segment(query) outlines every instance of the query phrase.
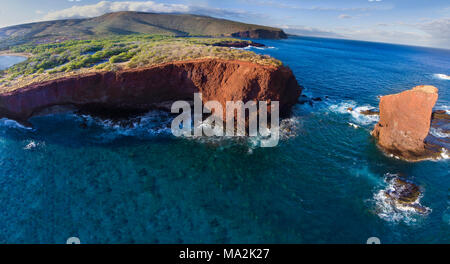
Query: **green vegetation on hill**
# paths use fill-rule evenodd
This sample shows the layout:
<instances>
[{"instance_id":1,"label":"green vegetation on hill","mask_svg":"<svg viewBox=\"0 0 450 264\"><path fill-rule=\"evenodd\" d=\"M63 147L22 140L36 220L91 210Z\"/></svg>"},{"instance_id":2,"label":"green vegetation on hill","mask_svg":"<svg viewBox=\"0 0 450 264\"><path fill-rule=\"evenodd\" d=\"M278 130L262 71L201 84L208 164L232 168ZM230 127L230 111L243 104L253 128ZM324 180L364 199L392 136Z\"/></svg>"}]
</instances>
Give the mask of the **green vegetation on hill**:
<instances>
[{"instance_id":1,"label":"green vegetation on hill","mask_svg":"<svg viewBox=\"0 0 450 264\"><path fill-rule=\"evenodd\" d=\"M170 62L206 58L213 58L248 61L264 65L280 66L281 62L269 56L259 55L249 51L233 49L226 47L214 46L225 42L244 42L248 45L252 42L226 38L197 38L173 37L157 35L128 35L89 40L70 40L58 43L38 44L25 44L10 48L10 52L31 54L30 58L26 61L15 65L6 70L0 72L0 91L13 90L29 83L54 79L73 74L104 70L111 71L141 67Z\"/></svg>"},{"instance_id":2,"label":"green vegetation on hill","mask_svg":"<svg viewBox=\"0 0 450 264\"><path fill-rule=\"evenodd\" d=\"M119 35L146 34L154 34L170 36L229 36L238 36L237 33L250 31L257 32L251 36L258 38L282 38L286 37L285 33L280 29L243 23L203 16L183 14L160 14L137 12L116 12L93 18L50 21L27 24L9 27L0 29L0 49L9 47L13 45L22 44L30 42L37 43L42 43L59 42L69 40L91 39L98 37L102 38L106 36Z\"/></svg>"}]
</instances>

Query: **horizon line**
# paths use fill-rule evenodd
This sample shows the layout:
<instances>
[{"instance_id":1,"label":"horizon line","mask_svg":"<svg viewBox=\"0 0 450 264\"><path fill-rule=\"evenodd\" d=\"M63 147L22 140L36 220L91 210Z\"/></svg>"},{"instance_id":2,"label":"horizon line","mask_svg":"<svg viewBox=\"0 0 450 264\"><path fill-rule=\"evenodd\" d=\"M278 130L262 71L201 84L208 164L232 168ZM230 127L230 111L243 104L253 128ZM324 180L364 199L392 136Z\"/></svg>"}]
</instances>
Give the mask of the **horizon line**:
<instances>
[{"instance_id":1,"label":"horizon line","mask_svg":"<svg viewBox=\"0 0 450 264\"><path fill-rule=\"evenodd\" d=\"M442 50L446 51L450 51L450 48L446 48L439 46L434 46L414 44L409 44L389 42L382 41L366 40L362 39L332 36L303 35L299 35L294 33L285 32L287 30L279 26L266 25L244 22L243 22L238 19L235 20L207 15L191 13L173 12L156 12L134 11L129 11L125 10L123 11L109 12L102 14L98 16L87 17L71 18L62 19L44 20L40 20L31 22L27 22L20 24L16 24L0 27L0 30L23 25L27 25L41 23L69 20L80 20L94 18L99 17L110 14L121 13L132 13L155 14L180 15L189 15L207 17L216 19L225 20L251 25L255 25L260 26L273 28L281 30L288 36L305 37L319 38L326 39L338 40L355 41L371 43L386 44L402 46L409 47L414 47L434 49ZM146 34L144 33L135 33L138 34Z\"/></svg>"}]
</instances>

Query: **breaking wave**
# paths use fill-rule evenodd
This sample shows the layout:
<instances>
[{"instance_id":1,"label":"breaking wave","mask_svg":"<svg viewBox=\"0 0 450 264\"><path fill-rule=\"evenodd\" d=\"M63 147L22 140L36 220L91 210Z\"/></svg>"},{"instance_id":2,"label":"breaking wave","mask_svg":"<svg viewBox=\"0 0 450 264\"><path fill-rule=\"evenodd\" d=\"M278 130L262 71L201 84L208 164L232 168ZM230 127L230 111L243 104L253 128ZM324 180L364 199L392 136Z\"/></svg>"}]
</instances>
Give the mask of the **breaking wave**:
<instances>
[{"instance_id":1,"label":"breaking wave","mask_svg":"<svg viewBox=\"0 0 450 264\"><path fill-rule=\"evenodd\" d=\"M445 74L434 74L433 76L438 79L445 80L450 80L450 76Z\"/></svg>"},{"instance_id":2,"label":"breaking wave","mask_svg":"<svg viewBox=\"0 0 450 264\"><path fill-rule=\"evenodd\" d=\"M227 147L235 145L247 146L248 150L248 154L252 154L254 150L261 147L262 142L268 140L271 136L264 136L259 134L256 136L248 136L244 137L230 136L214 136L210 137L206 136L189 136L184 138L188 140L193 140L200 143L213 145L223 147ZM294 117L287 118L280 120L279 135L279 143L290 140L291 139L296 138L301 131L302 125L301 121L299 117L293 116ZM210 126L207 124L203 124L200 126ZM270 134L270 130L268 129L267 133Z\"/></svg>"},{"instance_id":3,"label":"breaking wave","mask_svg":"<svg viewBox=\"0 0 450 264\"><path fill-rule=\"evenodd\" d=\"M336 104L330 105L328 109L333 112L342 114L346 114L350 115L352 122L349 122L349 125L355 127L354 125L368 125L373 124L379 121L379 115L365 115L360 112L368 110L372 110L376 109L375 107L368 105L357 106L357 103L353 101L346 101L348 102L343 102Z\"/></svg>"},{"instance_id":4,"label":"breaking wave","mask_svg":"<svg viewBox=\"0 0 450 264\"><path fill-rule=\"evenodd\" d=\"M262 47L258 47L250 45L249 45L246 47L241 48L235 47L231 47L231 49L242 50L249 50L253 49L262 50L273 49L277 49L276 47L270 46Z\"/></svg>"},{"instance_id":5,"label":"breaking wave","mask_svg":"<svg viewBox=\"0 0 450 264\"><path fill-rule=\"evenodd\" d=\"M151 111L144 115L122 120L101 119L90 115L79 115L73 114L84 127L100 127L103 131L96 138L107 142L120 137L129 136L133 136L141 138L149 138L161 135L167 135L171 134L170 126L172 119L168 113L161 111Z\"/></svg>"},{"instance_id":6,"label":"breaking wave","mask_svg":"<svg viewBox=\"0 0 450 264\"><path fill-rule=\"evenodd\" d=\"M16 121L9 119L5 118L1 118L0 121L0 125L1 127L16 128L28 130L33 130L33 128L29 127L27 127L21 124Z\"/></svg>"},{"instance_id":7,"label":"breaking wave","mask_svg":"<svg viewBox=\"0 0 450 264\"><path fill-rule=\"evenodd\" d=\"M171 125L173 118L169 113L162 111L152 111L144 115L120 121L106 119L102 119L87 115L81 115L73 114L80 124L87 127L100 127L102 131L93 137L103 142L107 142L112 141L118 138L128 136L142 138L152 138L156 136L172 136ZM260 135L257 136L249 137L222 136L220 137L214 136L210 137L206 136L183 136L184 139L193 140L197 142L219 146L224 146L237 144L249 146L249 152L261 146L261 142L270 138ZM280 120L280 126L279 141L285 141L294 138L298 135L301 127L301 122L300 117L293 117ZM201 126L210 126L204 122ZM194 127L192 122L190 123Z\"/></svg>"},{"instance_id":8,"label":"breaking wave","mask_svg":"<svg viewBox=\"0 0 450 264\"><path fill-rule=\"evenodd\" d=\"M450 107L447 105L437 104L435 108L438 109L446 111L447 114L450 114Z\"/></svg>"},{"instance_id":9,"label":"breaking wave","mask_svg":"<svg viewBox=\"0 0 450 264\"><path fill-rule=\"evenodd\" d=\"M408 205L403 204L388 196L387 193L398 192L400 187L394 182L399 179L399 175L387 173L385 180L386 188L378 190L374 193L373 200L375 203L375 212L380 218L389 222L411 224L417 223L422 217L431 213L431 209L420 204L420 201L424 194L422 194L412 203ZM421 211L418 210L419 207Z\"/></svg>"},{"instance_id":10,"label":"breaking wave","mask_svg":"<svg viewBox=\"0 0 450 264\"><path fill-rule=\"evenodd\" d=\"M348 125L356 129L360 128L361 127L353 123L349 122Z\"/></svg>"},{"instance_id":11,"label":"breaking wave","mask_svg":"<svg viewBox=\"0 0 450 264\"><path fill-rule=\"evenodd\" d=\"M441 150L441 156L440 160L448 160L450 157L447 149L443 148Z\"/></svg>"},{"instance_id":12,"label":"breaking wave","mask_svg":"<svg viewBox=\"0 0 450 264\"><path fill-rule=\"evenodd\" d=\"M45 142L38 142L31 140L29 140L23 148L25 150L31 150L35 149L39 147L43 147L45 146Z\"/></svg>"},{"instance_id":13,"label":"breaking wave","mask_svg":"<svg viewBox=\"0 0 450 264\"><path fill-rule=\"evenodd\" d=\"M449 137L449 133L447 133L443 130L440 128L431 127L430 130L430 134L434 136L435 137L441 138L445 138Z\"/></svg>"}]
</instances>

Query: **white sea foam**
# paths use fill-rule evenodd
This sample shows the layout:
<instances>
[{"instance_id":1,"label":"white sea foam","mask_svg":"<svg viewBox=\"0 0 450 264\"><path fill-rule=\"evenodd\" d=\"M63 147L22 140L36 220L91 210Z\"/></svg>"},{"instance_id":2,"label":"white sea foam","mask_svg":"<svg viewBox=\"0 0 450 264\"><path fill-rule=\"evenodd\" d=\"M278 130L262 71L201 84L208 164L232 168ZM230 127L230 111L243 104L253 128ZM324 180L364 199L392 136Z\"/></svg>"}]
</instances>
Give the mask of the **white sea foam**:
<instances>
[{"instance_id":1,"label":"white sea foam","mask_svg":"<svg viewBox=\"0 0 450 264\"><path fill-rule=\"evenodd\" d=\"M1 118L0 121L0 126L3 126L11 128L16 128L28 130L34 130L30 127L27 127L21 124L16 121L9 119L5 118Z\"/></svg>"},{"instance_id":2,"label":"white sea foam","mask_svg":"<svg viewBox=\"0 0 450 264\"><path fill-rule=\"evenodd\" d=\"M292 116L294 117L287 118L280 121L280 125L279 130L280 131L279 138L280 142L287 141L295 138L301 133L302 129L302 123L300 118L298 117ZM247 141L249 148L249 154L253 153L253 150L260 147L261 145L261 141L268 139L268 137L264 137L260 135L259 136L253 137L247 137Z\"/></svg>"},{"instance_id":3,"label":"white sea foam","mask_svg":"<svg viewBox=\"0 0 450 264\"><path fill-rule=\"evenodd\" d=\"M74 117L78 119L80 123L84 123L89 127L100 127L104 130L94 138L103 142L109 142L123 136L129 136L146 138L161 135L172 136L171 127L172 118L168 113L160 111L151 111L145 115L125 121L117 121L93 117L89 115L78 115L74 114ZM220 137L195 136L183 137L188 140L193 140L201 143L214 145L222 147L226 147L235 144L245 145L249 147L249 153L253 153L253 149L260 148L262 141L268 138L260 135L253 137L230 137L225 135ZM301 122L298 117L291 117L280 121L280 133L279 137L280 141L295 138L300 130ZM201 126L206 127L211 125L202 122ZM192 127L195 125L191 123Z\"/></svg>"},{"instance_id":4,"label":"white sea foam","mask_svg":"<svg viewBox=\"0 0 450 264\"><path fill-rule=\"evenodd\" d=\"M261 142L270 138L270 136L264 136L260 134L256 136L237 137L231 136L226 136L226 135L219 137L215 136L211 137L203 136L189 136L184 138L188 140L193 140L200 143L213 145L215 146L226 147L234 145L239 145L248 147L248 154L252 154L254 150L261 147ZM284 119L280 121L279 132L279 138L280 142L289 140L295 138L301 131L302 124L300 118L295 116L293 117ZM203 123L199 126L209 126L211 125ZM267 134L270 134L270 130L268 128Z\"/></svg>"},{"instance_id":5,"label":"white sea foam","mask_svg":"<svg viewBox=\"0 0 450 264\"><path fill-rule=\"evenodd\" d=\"M352 109L356 107L356 102L352 101L345 101L347 102L343 102L329 106L329 110L330 110L333 112L345 114L350 113L352 112L347 109L351 108L353 108Z\"/></svg>"},{"instance_id":6,"label":"white sea foam","mask_svg":"<svg viewBox=\"0 0 450 264\"><path fill-rule=\"evenodd\" d=\"M281 120L280 125L280 139L285 140L291 139L297 137L300 132L301 134L302 128L302 123L300 117L295 116Z\"/></svg>"},{"instance_id":7,"label":"white sea foam","mask_svg":"<svg viewBox=\"0 0 450 264\"><path fill-rule=\"evenodd\" d=\"M433 76L438 79L445 80L450 80L450 76L445 74L434 74Z\"/></svg>"},{"instance_id":8,"label":"white sea foam","mask_svg":"<svg viewBox=\"0 0 450 264\"><path fill-rule=\"evenodd\" d=\"M359 126L353 123L350 122L348 123L350 127L351 125L353 128L358 129L359 127Z\"/></svg>"},{"instance_id":9,"label":"white sea foam","mask_svg":"<svg viewBox=\"0 0 450 264\"><path fill-rule=\"evenodd\" d=\"M375 123L379 121L379 116L377 115L364 115L360 113L363 111L371 110L375 109L375 108L369 105L365 105L365 106L356 107L351 113L352 117L359 123L365 125L367 125Z\"/></svg>"},{"instance_id":10,"label":"white sea foam","mask_svg":"<svg viewBox=\"0 0 450 264\"><path fill-rule=\"evenodd\" d=\"M435 137L442 138L446 138L450 136L448 133L444 132L441 128L437 128L431 127L430 130L430 134L434 136Z\"/></svg>"},{"instance_id":11,"label":"white sea foam","mask_svg":"<svg viewBox=\"0 0 450 264\"><path fill-rule=\"evenodd\" d=\"M253 47L251 45L247 45L249 46L241 48L239 47L231 47L231 49L240 50L249 50Z\"/></svg>"},{"instance_id":12,"label":"white sea foam","mask_svg":"<svg viewBox=\"0 0 450 264\"><path fill-rule=\"evenodd\" d=\"M31 150L36 149L36 148L45 146L45 142L38 142L32 140L28 141L28 142L23 149L26 150Z\"/></svg>"},{"instance_id":13,"label":"white sea foam","mask_svg":"<svg viewBox=\"0 0 450 264\"><path fill-rule=\"evenodd\" d=\"M41 142L33 140L29 140L24 143L25 146L22 148L25 150L32 150L38 148L45 147L45 142L41 141L43 142Z\"/></svg>"},{"instance_id":14,"label":"white sea foam","mask_svg":"<svg viewBox=\"0 0 450 264\"><path fill-rule=\"evenodd\" d=\"M31 141L31 142L27 144L24 148L25 150L29 150L33 149L37 147L37 144L33 141Z\"/></svg>"},{"instance_id":15,"label":"white sea foam","mask_svg":"<svg viewBox=\"0 0 450 264\"><path fill-rule=\"evenodd\" d=\"M394 158L398 160L400 160L400 157L396 155L392 154L388 154L389 157Z\"/></svg>"},{"instance_id":16,"label":"white sea foam","mask_svg":"<svg viewBox=\"0 0 450 264\"><path fill-rule=\"evenodd\" d=\"M260 50L273 49L277 49L276 47L270 46L262 47L258 47L250 45L247 46L242 48L236 47L231 47L231 49L242 50L247 50L256 49Z\"/></svg>"},{"instance_id":17,"label":"white sea foam","mask_svg":"<svg viewBox=\"0 0 450 264\"><path fill-rule=\"evenodd\" d=\"M253 48L261 50L272 49L277 49L275 47L269 46L267 47L251 47Z\"/></svg>"},{"instance_id":18,"label":"white sea foam","mask_svg":"<svg viewBox=\"0 0 450 264\"><path fill-rule=\"evenodd\" d=\"M399 175L387 173L385 181L386 187L385 189L377 190L374 194L373 198L375 202L376 212L379 217L387 221L397 223L402 222L408 224L412 224L416 222L419 218L431 213L431 209L420 204L420 201L424 194L421 194L413 204L409 206L398 202L386 195L386 193L396 191L395 181ZM425 213L419 213L414 206L420 207L424 209Z\"/></svg>"},{"instance_id":19,"label":"white sea foam","mask_svg":"<svg viewBox=\"0 0 450 264\"><path fill-rule=\"evenodd\" d=\"M441 104L437 105L436 105L435 109L437 109L446 111L447 114L450 114L450 107L448 105L444 105Z\"/></svg>"},{"instance_id":20,"label":"white sea foam","mask_svg":"<svg viewBox=\"0 0 450 264\"><path fill-rule=\"evenodd\" d=\"M369 105L367 105L357 106L356 102L352 101L346 101L348 102L343 102L329 106L329 110L336 113L346 114L350 114L351 116L352 123L355 123L359 125L368 125L373 124L379 121L379 116L377 115L365 115L361 114L362 111L371 110L375 109L375 108Z\"/></svg>"},{"instance_id":21,"label":"white sea foam","mask_svg":"<svg viewBox=\"0 0 450 264\"><path fill-rule=\"evenodd\" d=\"M120 137L127 136L133 136L145 138L152 137L163 134L171 134L170 125L171 119L167 113L159 111L151 111L145 115L122 121L116 121L108 119L102 119L86 115L76 116L82 120L79 120L88 126L88 127L99 126L104 130L100 135L96 136L97 139L108 142Z\"/></svg>"},{"instance_id":22,"label":"white sea foam","mask_svg":"<svg viewBox=\"0 0 450 264\"><path fill-rule=\"evenodd\" d=\"M443 148L441 150L441 160L448 160L449 158L449 154L447 149Z\"/></svg>"}]
</instances>

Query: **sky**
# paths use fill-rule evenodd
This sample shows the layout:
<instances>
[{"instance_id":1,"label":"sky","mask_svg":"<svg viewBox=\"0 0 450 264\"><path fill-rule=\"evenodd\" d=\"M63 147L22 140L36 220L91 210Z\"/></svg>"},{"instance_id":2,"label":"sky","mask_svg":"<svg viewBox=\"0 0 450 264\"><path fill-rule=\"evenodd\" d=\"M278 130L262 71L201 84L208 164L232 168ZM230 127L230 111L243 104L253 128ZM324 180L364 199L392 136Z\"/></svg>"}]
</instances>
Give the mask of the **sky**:
<instances>
[{"instance_id":1,"label":"sky","mask_svg":"<svg viewBox=\"0 0 450 264\"><path fill-rule=\"evenodd\" d=\"M0 27L39 21L71 18L92 17L115 11L135 11L177 13L192 13L229 19L249 23L280 27L288 33L301 35L362 40L444 48L450 48L450 0L177 0L161 1L157 0L149 1L138 0L120 1L74 0L0 0Z\"/></svg>"}]
</instances>

